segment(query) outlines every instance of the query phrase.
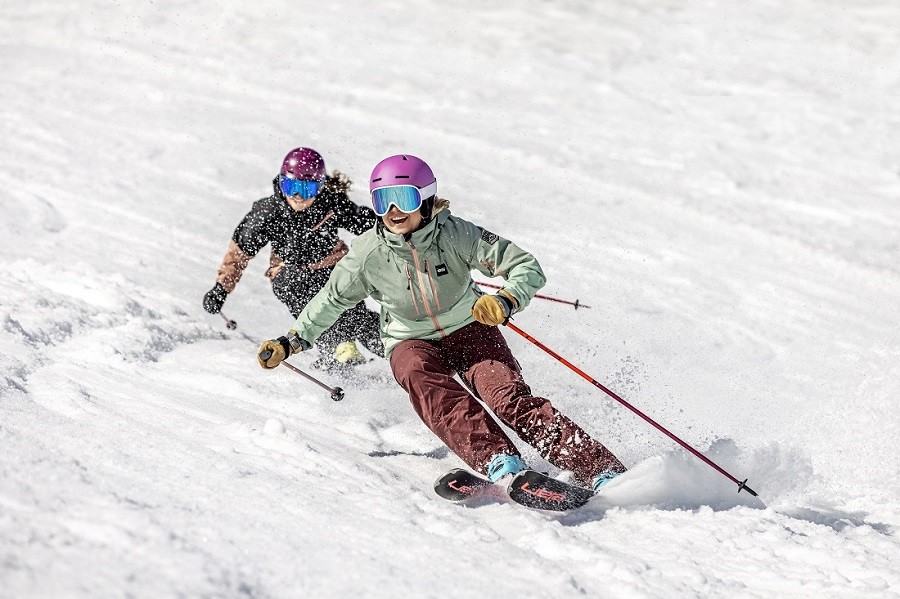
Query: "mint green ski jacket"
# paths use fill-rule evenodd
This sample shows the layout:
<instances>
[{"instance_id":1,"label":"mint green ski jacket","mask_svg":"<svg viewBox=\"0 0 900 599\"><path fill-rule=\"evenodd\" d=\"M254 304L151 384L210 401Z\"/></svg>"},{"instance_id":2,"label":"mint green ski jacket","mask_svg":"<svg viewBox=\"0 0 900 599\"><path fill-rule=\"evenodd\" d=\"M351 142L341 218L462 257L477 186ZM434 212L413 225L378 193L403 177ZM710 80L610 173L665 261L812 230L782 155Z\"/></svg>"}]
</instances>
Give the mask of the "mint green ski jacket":
<instances>
[{"instance_id":1,"label":"mint green ski jacket","mask_svg":"<svg viewBox=\"0 0 900 599\"><path fill-rule=\"evenodd\" d=\"M408 339L439 339L475 321L470 310L481 293L472 279L471 271L476 270L489 277L501 277L506 280L503 289L515 298L518 312L524 309L546 281L540 265L533 256L510 241L450 213L446 208L437 212L429 222L406 240L402 235L392 234L381 223L356 238L348 254L337 263L327 283L298 316L293 328L304 341L313 342L347 310L368 296L380 304L380 330L387 358L396 344Z\"/></svg>"}]
</instances>

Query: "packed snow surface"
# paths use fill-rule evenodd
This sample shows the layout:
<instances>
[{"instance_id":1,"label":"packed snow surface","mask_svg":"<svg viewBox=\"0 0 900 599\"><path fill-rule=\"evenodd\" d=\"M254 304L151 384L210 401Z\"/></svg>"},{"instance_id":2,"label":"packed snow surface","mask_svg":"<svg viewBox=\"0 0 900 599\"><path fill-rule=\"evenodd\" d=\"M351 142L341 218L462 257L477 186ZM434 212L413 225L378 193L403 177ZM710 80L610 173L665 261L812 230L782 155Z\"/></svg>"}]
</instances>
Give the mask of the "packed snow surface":
<instances>
[{"instance_id":1,"label":"packed snow surface","mask_svg":"<svg viewBox=\"0 0 900 599\"><path fill-rule=\"evenodd\" d=\"M373 596L638 597L900 596L900 142L900 4L891 0L681 3L664 1L380 2L7 1L0 7L0 139L0 597L117 596L313 597ZM464 507L441 500L430 489L438 475L462 464L419 422L383 360L374 359L349 380L323 377L347 392L341 403L284 367L267 373L256 364L255 345L287 331L292 319L268 288L264 251L224 306L237 331L200 307L234 227L253 201L267 194L283 154L296 145L311 145L356 182L351 198L365 204L367 173L384 156L405 151L427 159L455 213L515 241L536 255L550 279L543 293L588 304L583 310L537 299L515 322L759 491L756 500L520 336L504 331L532 386L611 448L632 469L584 508L561 515L530 511L495 495ZM528 450L530 463L560 474Z\"/></svg>"}]
</instances>

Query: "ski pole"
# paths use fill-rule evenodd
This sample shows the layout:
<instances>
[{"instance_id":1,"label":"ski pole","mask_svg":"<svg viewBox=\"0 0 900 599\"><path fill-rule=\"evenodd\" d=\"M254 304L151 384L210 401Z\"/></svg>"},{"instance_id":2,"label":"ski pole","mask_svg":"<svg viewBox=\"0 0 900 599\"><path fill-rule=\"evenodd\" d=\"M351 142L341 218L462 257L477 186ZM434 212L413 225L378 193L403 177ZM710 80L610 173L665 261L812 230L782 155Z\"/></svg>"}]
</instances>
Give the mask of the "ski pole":
<instances>
[{"instance_id":1,"label":"ski pole","mask_svg":"<svg viewBox=\"0 0 900 599\"><path fill-rule=\"evenodd\" d=\"M235 330L237 327L237 323L234 321L225 316L223 313L219 312L219 315L225 320L226 324L226 328L230 330Z\"/></svg>"},{"instance_id":2,"label":"ski pole","mask_svg":"<svg viewBox=\"0 0 900 599\"><path fill-rule=\"evenodd\" d=\"M305 372L283 360L281 364L289 369L326 390L330 392L332 401L341 401L344 397L344 391L339 387L331 387Z\"/></svg>"},{"instance_id":3,"label":"ski pole","mask_svg":"<svg viewBox=\"0 0 900 599\"><path fill-rule=\"evenodd\" d=\"M576 310L579 308L583 308L590 309L591 307L585 304L582 304L577 298L574 302L540 294L535 294L534 297L547 300L565 304L574 306ZM475 281L478 285L497 289L501 289L502 287L498 285Z\"/></svg>"},{"instance_id":4,"label":"ski pole","mask_svg":"<svg viewBox=\"0 0 900 599\"><path fill-rule=\"evenodd\" d=\"M344 391L339 387L331 387L309 374L294 366L286 361L282 361L281 364L290 370L302 376L311 382L331 393L331 399L335 401L341 401L344 397ZM271 356L272 354L271 350L264 350L260 355L263 361L267 361Z\"/></svg>"},{"instance_id":5,"label":"ski pole","mask_svg":"<svg viewBox=\"0 0 900 599\"><path fill-rule=\"evenodd\" d=\"M715 463L625 400L574 365L539 341L509 321L507 326L520 335L550 355L595 386L652 425L667 436L730 480L738 485L738 494L744 489L753 496L757 496L757 493L747 486L747 479L740 481Z\"/></svg>"}]
</instances>

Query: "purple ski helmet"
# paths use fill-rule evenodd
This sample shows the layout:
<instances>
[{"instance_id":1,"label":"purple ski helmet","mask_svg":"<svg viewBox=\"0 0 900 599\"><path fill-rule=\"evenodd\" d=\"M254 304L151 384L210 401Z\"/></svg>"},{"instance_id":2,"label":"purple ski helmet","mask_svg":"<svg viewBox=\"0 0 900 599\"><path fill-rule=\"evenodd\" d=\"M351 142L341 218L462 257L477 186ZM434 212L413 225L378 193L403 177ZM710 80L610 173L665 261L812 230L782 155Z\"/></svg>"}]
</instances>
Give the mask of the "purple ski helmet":
<instances>
[{"instance_id":1,"label":"purple ski helmet","mask_svg":"<svg viewBox=\"0 0 900 599\"><path fill-rule=\"evenodd\" d=\"M302 147L291 150L285 157L281 168L280 175L293 179L312 181L324 181L326 175L324 159L318 152L310 148Z\"/></svg>"},{"instance_id":2,"label":"purple ski helmet","mask_svg":"<svg viewBox=\"0 0 900 599\"><path fill-rule=\"evenodd\" d=\"M429 166L419 158L408 154L388 157L377 164L370 177L370 193L376 189L383 187L395 185L413 185L421 190L436 182L435 175Z\"/></svg>"},{"instance_id":3,"label":"purple ski helmet","mask_svg":"<svg viewBox=\"0 0 900 599\"><path fill-rule=\"evenodd\" d=\"M370 177L370 195L376 190L380 188L398 185L412 185L421 191L419 196L421 203L419 210L423 218L423 224L431 219L437 188L436 179L430 167L422 160L417 157L407 154L388 157L377 164Z\"/></svg>"}]
</instances>

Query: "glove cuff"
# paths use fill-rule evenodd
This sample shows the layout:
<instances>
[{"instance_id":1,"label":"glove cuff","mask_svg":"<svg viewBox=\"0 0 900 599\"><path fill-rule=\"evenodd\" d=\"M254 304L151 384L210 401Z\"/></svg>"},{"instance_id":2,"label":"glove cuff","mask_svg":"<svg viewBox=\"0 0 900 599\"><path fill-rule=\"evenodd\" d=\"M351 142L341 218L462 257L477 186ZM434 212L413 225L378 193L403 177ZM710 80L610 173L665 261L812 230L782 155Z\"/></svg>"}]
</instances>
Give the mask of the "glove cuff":
<instances>
[{"instance_id":1,"label":"glove cuff","mask_svg":"<svg viewBox=\"0 0 900 599\"><path fill-rule=\"evenodd\" d=\"M505 317L504 325L517 309L517 302L513 296L504 290L501 289L495 296L499 301L505 312Z\"/></svg>"},{"instance_id":2,"label":"glove cuff","mask_svg":"<svg viewBox=\"0 0 900 599\"><path fill-rule=\"evenodd\" d=\"M293 352L291 346L287 337L281 336L274 340L279 343L284 351L286 357L292 356Z\"/></svg>"},{"instance_id":3,"label":"glove cuff","mask_svg":"<svg viewBox=\"0 0 900 599\"><path fill-rule=\"evenodd\" d=\"M311 349L311 344L305 340L299 337L296 331L292 329L288 332L287 336L278 339L282 344L285 349L286 355L290 355Z\"/></svg>"}]
</instances>

